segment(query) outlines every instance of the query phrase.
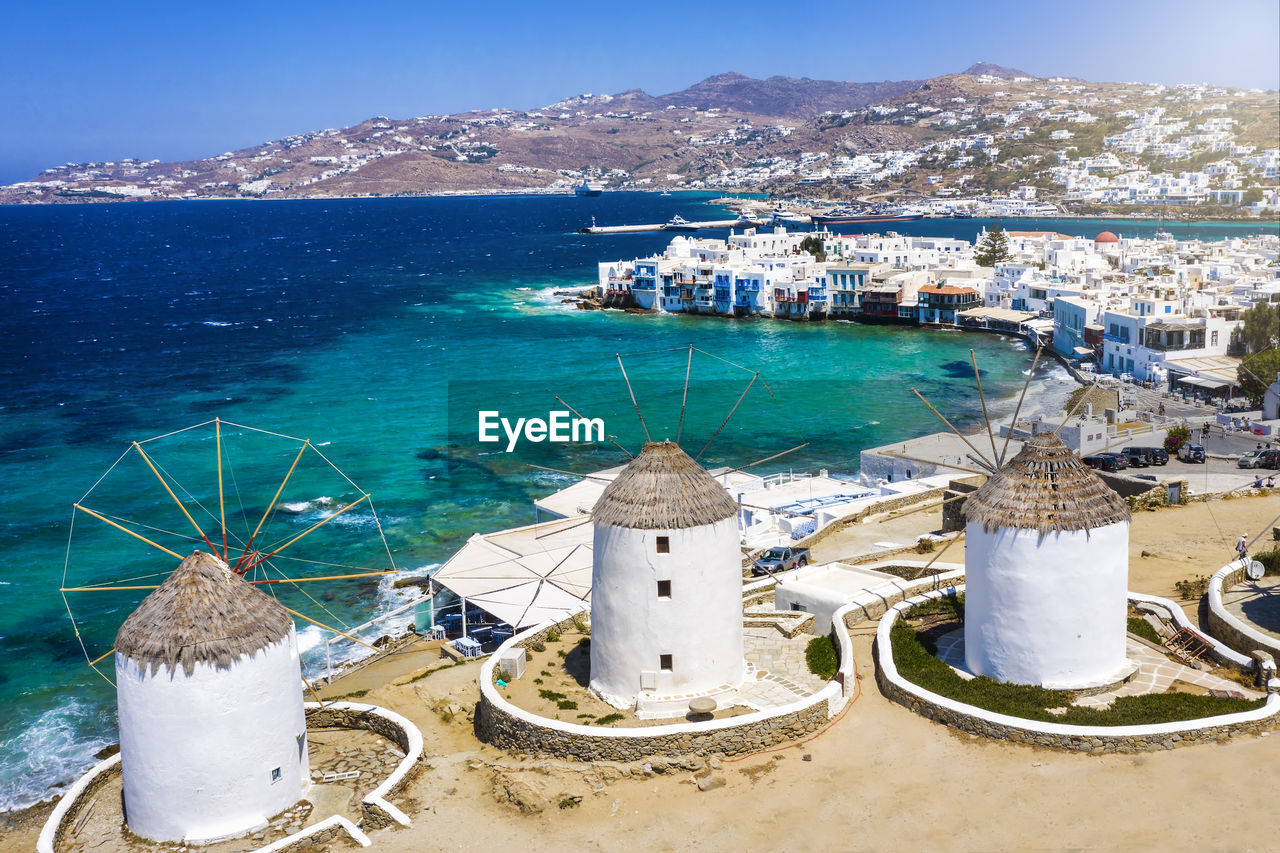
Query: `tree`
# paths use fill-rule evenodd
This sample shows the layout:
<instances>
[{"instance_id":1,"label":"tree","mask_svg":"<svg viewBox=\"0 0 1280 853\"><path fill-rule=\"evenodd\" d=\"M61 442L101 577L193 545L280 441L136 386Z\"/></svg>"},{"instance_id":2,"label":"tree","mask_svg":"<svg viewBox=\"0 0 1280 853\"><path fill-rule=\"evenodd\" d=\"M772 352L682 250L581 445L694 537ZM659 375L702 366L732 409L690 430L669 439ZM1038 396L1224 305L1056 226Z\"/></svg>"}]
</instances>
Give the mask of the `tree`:
<instances>
[{"instance_id":1,"label":"tree","mask_svg":"<svg viewBox=\"0 0 1280 853\"><path fill-rule=\"evenodd\" d=\"M1276 346L1280 344L1280 308L1265 302L1259 302L1242 314L1241 338L1247 353L1258 353Z\"/></svg>"},{"instance_id":2,"label":"tree","mask_svg":"<svg viewBox=\"0 0 1280 853\"><path fill-rule=\"evenodd\" d=\"M993 224L975 251L975 260L978 265L986 267L994 267L996 263L1012 258L1008 248L1008 241L1004 232L998 224Z\"/></svg>"},{"instance_id":3,"label":"tree","mask_svg":"<svg viewBox=\"0 0 1280 853\"><path fill-rule=\"evenodd\" d=\"M802 239L799 245L800 250L812 255L820 262L825 260L825 256L823 240L817 235L809 235Z\"/></svg>"},{"instance_id":4,"label":"tree","mask_svg":"<svg viewBox=\"0 0 1280 853\"><path fill-rule=\"evenodd\" d=\"M1260 186L1255 185L1250 187L1243 193L1241 203L1246 205L1261 202L1263 199L1263 192Z\"/></svg>"},{"instance_id":5,"label":"tree","mask_svg":"<svg viewBox=\"0 0 1280 853\"><path fill-rule=\"evenodd\" d=\"M1280 371L1280 350L1268 349L1245 358L1238 369L1237 378L1242 394L1255 402L1261 402L1266 390L1275 380Z\"/></svg>"}]
</instances>

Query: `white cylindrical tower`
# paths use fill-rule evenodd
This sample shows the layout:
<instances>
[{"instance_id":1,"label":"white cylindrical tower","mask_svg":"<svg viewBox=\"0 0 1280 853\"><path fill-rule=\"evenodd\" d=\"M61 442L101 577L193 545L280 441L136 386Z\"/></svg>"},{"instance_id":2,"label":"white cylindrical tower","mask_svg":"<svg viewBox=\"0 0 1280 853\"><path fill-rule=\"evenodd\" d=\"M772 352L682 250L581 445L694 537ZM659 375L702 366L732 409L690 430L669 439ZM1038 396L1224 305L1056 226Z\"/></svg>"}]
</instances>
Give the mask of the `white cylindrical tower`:
<instances>
[{"instance_id":1,"label":"white cylindrical tower","mask_svg":"<svg viewBox=\"0 0 1280 853\"><path fill-rule=\"evenodd\" d=\"M592 511L594 530L594 554L591 601L591 690L617 708L633 707L641 693L654 697L708 693L723 687L737 688L744 679L741 553L736 521L737 505L718 482L674 443L648 443L604 491Z\"/></svg>"},{"instance_id":2,"label":"white cylindrical tower","mask_svg":"<svg viewBox=\"0 0 1280 853\"><path fill-rule=\"evenodd\" d=\"M965 655L969 671L1004 682L1039 685L1056 689L1084 688L1122 678L1131 670L1126 659L1128 544L1130 513L1126 503L1052 433L1031 437L1022 450L965 501L966 532Z\"/></svg>"},{"instance_id":3,"label":"white cylindrical tower","mask_svg":"<svg viewBox=\"0 0 1280 853\"><path fill-rule=\"evenodd\" d=\"M129 616L119 631L115 642L119 727L126 821L131 831L151 840L200 842L234 836L261 827L275 815L296 803L310 781L300 665L293 621L281 605L237 576L218 558L197 550Z\"/></svg>"}]
</instances>

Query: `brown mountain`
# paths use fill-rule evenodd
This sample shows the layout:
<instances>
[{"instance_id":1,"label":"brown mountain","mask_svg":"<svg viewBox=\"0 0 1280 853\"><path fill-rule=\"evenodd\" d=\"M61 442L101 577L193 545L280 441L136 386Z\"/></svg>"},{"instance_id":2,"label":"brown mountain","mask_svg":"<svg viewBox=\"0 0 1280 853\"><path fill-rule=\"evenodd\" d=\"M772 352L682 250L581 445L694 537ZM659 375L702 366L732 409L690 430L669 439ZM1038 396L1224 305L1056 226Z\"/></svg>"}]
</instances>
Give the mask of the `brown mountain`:
<instances>
[{"instance_id":1,"label":"brown mountain","mask_svg":"<svg viewBox=\"0 0 1280 853\"><path fill-rule=\"evenodd\" d=\"M1035 76L1019 70L985 62L977 62L961 73L966 75L979 76L983 75L1008 79L1019 77L1031 77Z\"/></svg>"},{"instance_id":2,"label":"brown mountain","mask_svg":"<svg viewBox=\"0 0 1280 853\"><path fill-rule=\"evenodd\" d=\"M681 91L657 96L659 104L702 109L716 108L761 116L808 119L826 112L858 109L905 93L921 85L919 80L860 83L774 76L760 80L733 71L709 77Z\"/></svg>"}]
</instances>

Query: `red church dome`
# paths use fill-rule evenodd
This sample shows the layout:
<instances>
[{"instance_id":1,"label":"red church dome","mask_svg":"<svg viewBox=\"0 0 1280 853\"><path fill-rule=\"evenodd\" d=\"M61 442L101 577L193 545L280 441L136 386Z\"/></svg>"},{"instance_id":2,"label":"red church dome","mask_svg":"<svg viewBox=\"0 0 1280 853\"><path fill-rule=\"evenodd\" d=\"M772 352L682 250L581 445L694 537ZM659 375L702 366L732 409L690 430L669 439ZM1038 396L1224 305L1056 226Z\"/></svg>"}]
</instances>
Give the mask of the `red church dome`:
<instances>
[{"instance_id":1,"label":"red church dome","mask_svg":"<svg viewBox=\"0 0 1280 853\"><path fill-rule=\"evenodd\" d=\"M1119 241L1118 237L1113 232L1107 231L1103 231L1097 235L1094 239L1095 244L1104 243L1118 243Z\"/></svg>"}]
</instances>

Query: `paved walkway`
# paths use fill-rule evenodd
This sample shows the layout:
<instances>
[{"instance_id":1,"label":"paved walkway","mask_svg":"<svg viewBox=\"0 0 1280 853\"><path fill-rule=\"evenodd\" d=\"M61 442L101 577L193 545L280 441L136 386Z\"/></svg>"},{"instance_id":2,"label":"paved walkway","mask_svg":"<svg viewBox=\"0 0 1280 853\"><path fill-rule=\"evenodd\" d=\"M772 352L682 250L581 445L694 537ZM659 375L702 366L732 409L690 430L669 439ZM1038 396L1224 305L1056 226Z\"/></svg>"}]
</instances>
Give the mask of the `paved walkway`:
<instances>
[{"instance_id":1,"label":"paved walkway","mask_svg":"<svg viewBox=\"0 0 1280 853\"><path fill-rule=\"evenodd\" d=\"M1223 603L1227 611L1261 632L1280 640L1280 577L1265 577L1259 581L1244 581L1223 592L1222 597Z\"/></svg>"},{"instance_id":2,"label":"paved walkway","mask_svg":"<svg viewBox=\"0 0 1280 853\"><path fill-rule=\"evenodd\" d=\"M827 684L810 672L805 657L805 649L812 635L802 634L793 639L788 639L772 628L751 628L744 631L744 654L748 667L747 677L738 695L739 703L759 710L784 705L814 694Z\"/></svg>"},{"instance_id":3,"label":"paved walkway","mask_svg":"<svg viewBox=\"0 0 1280 853\"><path fill-rule=\"evenodd\" d=\"M1139 666L1138 672L1128 681L1113 690L1076 699L1073 704L1081 707L1106 708L1118 697L1151 693L1166 693L1175 680L1205 688L1235 691L1249 698L1262 698L1263 694L1245 687L1236 682L1182 665L1171 658L1130 637L1127 641L1126 657ZM937 641L938 657L954 669L962 677L968 679L975 677L965 669L963 627L941 636Z\"/></svg>"}]
</instances>

